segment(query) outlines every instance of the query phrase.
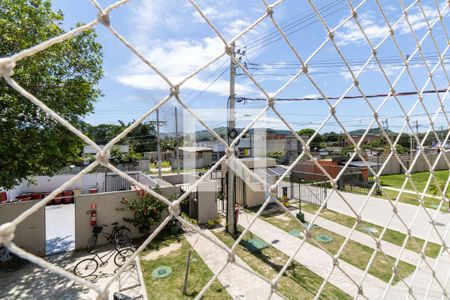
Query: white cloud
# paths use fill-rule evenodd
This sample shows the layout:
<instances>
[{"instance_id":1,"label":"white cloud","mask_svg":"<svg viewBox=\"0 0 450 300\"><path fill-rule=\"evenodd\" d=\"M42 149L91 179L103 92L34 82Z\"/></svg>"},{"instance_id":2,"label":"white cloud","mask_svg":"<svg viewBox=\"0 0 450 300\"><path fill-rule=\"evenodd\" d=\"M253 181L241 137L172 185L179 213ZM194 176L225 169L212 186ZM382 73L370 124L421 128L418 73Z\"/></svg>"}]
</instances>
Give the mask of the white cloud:
<instances>
[{"instance_id":1,"label":"white cloud","mask_svg":"<svg viewBox=\"0 0 450 300\"><path fill-rule=\"evenodd\" d=\"M389 33L389 30L386 23L379 13L376 14L371 11L359 13L358 20L366 35L373 43L377 43ZM336 32L336 41L339 46L350 45L356 45L367 44L364 36L359 27L354 20L350 20L342 26L343 27ZM409 11L408 20L413 30L416 31L423 29L427 27L427 21L418 7ZM408 22L404 19L401 20L394 29L398 35L412 34ZM430 22L434 19L439 16L437 9L423 5L424 12ZM403 11L397 10L399 11L389 10L393 15L396 11L396 16L391 18L391 25L399 18Z\"/></svg>"},{"instance_id":2,"label":"white cloud","mask_svg":"<svg viewBox=\"0 0 450 300\"><path fill-rule=\"evenodd\" d=\"M130 40L141 53L148 60L172 82L177 83L196 70L224 52L225 45L221 39L213 33L209 25L199 22L200 16L191 5L181 4L186 2L157 0L149 2L141 0L132 12L133 28L140 28L130 33ZM121 75L116 78L121 84L147 90L158 90L167 89L166 83L138 58L132 56L128 62L124 62L121 69ZM224 33L227 38L236 34L250 24L243 13L232 9L221 11L220 6L204 6L203 11L208 18L218 24L218 28ZM203 90L214 78L208 78L209 71L204 71L184 83L182 87L194 90ZM207 91L221 95L229 94L228 80L218 80ZM254 93L254 87L249 84L237 84L237 91L245 94ZM211 71L219 65L215 64L210 70Z\"/></svg>"},{"instance_id":3,"label":"white cloud","mask_svg":"<svg viewBox=\"0 0 450 300\"><path fill-rule=\"evenodd\" d=\"M159 76L146 73L135 73L137 74L123 75L117 78L120 83L136 88L147 90L168 90L169 88ZM229 96L229 81L221 79L219 79L208 88L208 92L214 93L223 96ZM196 90L203 90L209 83L195 77L183 83L181 89ZM253 87L247 84L242 84L236 83L235 87L236 89L236 93L243 95L254 94L255 90ZM173 77L174 82L180 81L184 77Z\"/></svg>"},{"instance_id":4,"label":"white cloud","mask_svg":"<svg viewBox=\"0 0 450 300\"><path fill-rule=\"evenodd\" d=\"M228 27L227 26L224 30L228 35L233 36L237 35L238 34L248 27L248 26L252 24L250 22L243 19L238 19L231 22Z\"/></svg>"}]
</instances>

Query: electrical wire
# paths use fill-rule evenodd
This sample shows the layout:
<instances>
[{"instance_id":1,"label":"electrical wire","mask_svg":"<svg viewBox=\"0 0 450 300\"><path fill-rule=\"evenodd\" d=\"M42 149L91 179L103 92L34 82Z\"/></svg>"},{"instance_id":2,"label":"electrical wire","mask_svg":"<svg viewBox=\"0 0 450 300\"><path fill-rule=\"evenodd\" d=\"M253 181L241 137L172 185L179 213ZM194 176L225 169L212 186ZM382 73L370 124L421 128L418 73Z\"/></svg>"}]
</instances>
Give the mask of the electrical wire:
<instances>
[{"instance_id":1,"label":"electrical wire","mask_svg":"<svg viewBox=\"0 0 450 300\"><path fill-rule=\"evenodd\" d=\"M397 96L407 96L416 95L419 93L416 91L407 91L409 92L404 92L381 94L360 95L339 97L335 96L317 97L311 97L289 98L279 98L273 99L276 101L318 101L329 100L350 99L375 98L385 97L392 96L390 97ZM254 101L267 101L267 98L261 98L239 97L235 97L235 101L241 103L239 102ZM450 88L442 88L444 89L432 90L426 90L420 93L423 94L438 93L443 93L448 92Z\"/></svg>"},{"instance_id":2,"label":"electrical wire","mask_svg":"<svg viewBox=\"0 0 450 300\"><path fill-rule=\"evenodd\" d=\"M315 13L310 13L307 17L297 20L299 22L296 26L292 27L286 26L281 28L287 36L291 35L301 30L305 29L314 24L320 21L315 15ZM273 33L264 40L260 42L251 44L252 45L244 45L244 49L246 46L247 54L253 53L274 43L283 39L279 34L277 30ZM344 3L342 2L336 1L330 5L323 7L319 10L324 18L332 15L346 8L347 4L333 10L337 4ZM326 14L325 11L332 9L332 11ZM297 28L297 25L301 25L304 24L304 25ZM309 21L309 23L305 23ZM296 28L293 30L291 29Z\"/></svg>"}]
</instances>

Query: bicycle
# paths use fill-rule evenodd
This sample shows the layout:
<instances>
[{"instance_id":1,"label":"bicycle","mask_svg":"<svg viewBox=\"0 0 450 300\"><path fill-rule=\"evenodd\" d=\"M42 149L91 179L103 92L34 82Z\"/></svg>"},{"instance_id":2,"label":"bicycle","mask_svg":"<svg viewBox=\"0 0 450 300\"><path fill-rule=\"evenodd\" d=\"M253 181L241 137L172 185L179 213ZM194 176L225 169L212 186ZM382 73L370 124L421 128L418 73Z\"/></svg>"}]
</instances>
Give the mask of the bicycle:
<instances>
[{"instance_id":1,"label":"bicycle","mask_svg":"<svg viewBox=\"0 0 450 300\"><path fill-rule=\"evenodd\" d=\"M130 229L124 226L118 227L118 222L113 222L115 223L109 224L113 226L111 233L104 232L102 233L104 227L108 227L110 225L103 224L103 226L93 226L93 232L88 242L87 247L87 251L90 252L94 249L97 243L98 236L101 232L104 238L105 237L107 241L114 244L118 247L129 246L131 239L131 233Z\"/></svg>"},{"instance_id":2,"label":"bicycle","mask_svg":"<svg viewBox=\"0 0 450 300\"><path fill-rule=\"evenodd\" d=\"M90 258L87 258L82 260L76 264L73 271L75 275L84 278L92 275L96 272L99 267L103 267L107 265L110 259L114 256L114 262L117 267L121 267L132 254L133 256L134 250L131 248L126 248L120 249L116 248L101 256L95 250L91 252L94 256ZM108 256L105 261L102 259Z\"/></svg>"},{"instance_id":3,"label":"bicycle","mask_svg":"<svg viewBox=\"0 0 450 300\"><path fill-rule=\"evenodd\" d=\"M29 262L17 256L13 253L9 251L9 249L3 246L0 246L0 271L8 272L12 272L17 270L21 268L23 266Z\"/></svg>"}]
</instances>

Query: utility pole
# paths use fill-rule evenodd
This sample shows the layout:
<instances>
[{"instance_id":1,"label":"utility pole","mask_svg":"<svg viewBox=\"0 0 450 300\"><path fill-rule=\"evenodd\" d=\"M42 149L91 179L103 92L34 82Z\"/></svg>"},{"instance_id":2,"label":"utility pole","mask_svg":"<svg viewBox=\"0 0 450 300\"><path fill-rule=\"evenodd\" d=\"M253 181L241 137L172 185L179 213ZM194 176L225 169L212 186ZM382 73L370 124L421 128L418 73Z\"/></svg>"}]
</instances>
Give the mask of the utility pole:
<instances>
[{"instance_id":1,"label":"utility pole","mask_svg":"<svg viewBox=\"0 0 450 300\"><path fill-rule=\"evenodd\" d=\"M159 109L157 109L156 111L156 115L157 121L156 119L157 133L157 162L158 174L158 178L161 178L162 176L161 165L162 161L161 163L160 143L160 126L159 113Z\"/></svg>"},{"instance_id":2,"label":"utility pole","mask_svg":"<svg viewBox=\"0 0 450 300\"><path fill-rule=\"evenodd\" d=\"M386 127L386 134L387 134L389 139L391 139L391 136L389 134L389 119L387 118L383 120L385 121L383 122ZM381 130L380 133L381 135Z\"/></svg>"},{"instance_id":3,"label":"utility pole","mask_svg":"<svg viewBox=\"0 0 450 300\"><path fill-rule=\"evenodd\" d=\"M420 143L419 130L419 125L418 120L415 120L416 126L415 124L416 129L417 137Z\"/></svg>"},{"instance_id":4,"label":"utility pole","mask_svg":"<svg viewBox=\"0 0 450 300\"><path fill-rule=\"evenodd\" d=\"M237 230L235 214L235 175L232 169L230 168L231 160L229 160L227 170L227 195L226 228L229 234L235 234ZM230 132L235 130L235 85L236 65L233 59L236 55L235 50L235 43L232 43L231 46L230 69L230 95L228 100L229 104L228 111L228 129L227 133L228 139L228 146L232 143L233 138L230 137ZM234 154L234 148L233 150L233 156Z\"/></svg>"},{"instance_id":5,"label":"utility pole","mask_svg":"<svg viewBox=\"0 0 450 300\"><path fill-rule=\"evenodd\" d=\"M175 122L176 140L176 158L177 170L177 174L180 174L180 169L179 152L179 144L178 127L178 120L177 113L177 109L175 106Z\"/></svg>"}]
</instances>

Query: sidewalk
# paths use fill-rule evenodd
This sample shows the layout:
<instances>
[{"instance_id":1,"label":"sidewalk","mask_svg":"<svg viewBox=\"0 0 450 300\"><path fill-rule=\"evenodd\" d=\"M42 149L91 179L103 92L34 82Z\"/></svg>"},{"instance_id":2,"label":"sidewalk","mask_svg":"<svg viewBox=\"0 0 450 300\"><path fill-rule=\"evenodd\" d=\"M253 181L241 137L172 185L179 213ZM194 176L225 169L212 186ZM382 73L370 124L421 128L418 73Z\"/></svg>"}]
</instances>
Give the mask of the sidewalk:
<instances>
[{"instance_id":1,"label":"sidewalk","mask_svg":"<svg viewBox=\"0 0 450 300\"><path fill-rule=\"evenodd\" d=\"M233 299L248 299L252 300L267 299L271 291L271 287L269 283L249 272L234 264L229 264L218 277L219 282L221 283ZM195 250L213 273L218 272L226 262L228 258L228 254L218 246L203 236L193 233L186 233L185 236L186 240L193 246ZM218 243L224 245L215 235L208 230L203 230L204 233ZM236 255L236 260L242 265L250 269L252 269L238 257ZM284 299L280 296L275 294L269 299Z\"/></svg>"},{"instance_id":2,"label":"sidewalk","mask_svg":"<svg viewBox=\"0 0 450 300\"><path fill-rule=\"evenodd\" d=\"M423 208L416 206L403 203L397 203L398 217L394 216L388 227L389 228L406 234L406 229L399 219L399 217L409 226L412 222L419 208L419 213L412 226L411 233L414 236L425 240L431 226L429 217L426 213ZM392 207L388 200L381 199L374 197L370 197L361 215L362 219L364 220L384 227L393 213ZM356 217L350 209L346 203L339 197L336 192L332 192L327 204L327 209L329 209L349 216ZM436 227L440 234L444 236L446 228L450 220L450 214L439 212L431 209L427 209L428 213L432 216L437 212L437 216L435 220L437 223ZM365 202L365 196L355 194L351 193L341 192L351 207L358 212ZM441 244L440 240L436 232L433 228L430 235L429 241ZM445 238L445 242L450 242L450 233Z\"/></svg>"},{"instance_id":3,"label":"sidewalk","mask_svg":"<svg viewBox=\"0 0 450 300\"><path fill-rule=\"evenodd\" d=\"M250 229L251 232L267 242L280 251L289 256L293 253L300 243L300 239L290 235L284 231L262 220L257 219ZM327 253L320 249L307 243L305 243L297 254L293 259L324 279L327 278L328 274L333 268L333 260ZM351 277L355 282L359 283L363 275L363 271L339 259L339 266L345 271L345 275L340 269L335 268L328 281L352 297L358 297L358 288L355 283L350 280ZM364 295L370 299L376 299L380 297L388 284L373 276L367 273L362 285ZM239 218L239 225L247 227L254 215L243 212L241 212ZM405 295L407 288L398 288L398 296Z\"/></svg>"},{"instance_id":4,"label":"sidewalk","mask_svg":"<svg viewBox=\"0 0 450 300\"><path fill-rule=\"evenodd\" d=\"M321 217L317 217L314 223L315 224L325 229L333 232L342 236L347 237L352 228L348 227L326 219ZM373 249L377 247L374 239L368 234L355 230L351 235L350 239L354 241L367 246ZM381 241L381 248L384 253L396 259L401 250L401 247L386 241ZM421 260L419 254L405 248L400 259L405 262L415 265ZM312 219L314 215L310 213L302 211L305 217L308 222ZM299 210L292 210L291 214L295 217ZM433 263L434 259L428 258L429 263Z\"/></svg>"}]
</instances>

